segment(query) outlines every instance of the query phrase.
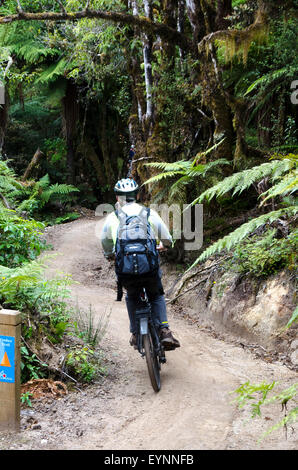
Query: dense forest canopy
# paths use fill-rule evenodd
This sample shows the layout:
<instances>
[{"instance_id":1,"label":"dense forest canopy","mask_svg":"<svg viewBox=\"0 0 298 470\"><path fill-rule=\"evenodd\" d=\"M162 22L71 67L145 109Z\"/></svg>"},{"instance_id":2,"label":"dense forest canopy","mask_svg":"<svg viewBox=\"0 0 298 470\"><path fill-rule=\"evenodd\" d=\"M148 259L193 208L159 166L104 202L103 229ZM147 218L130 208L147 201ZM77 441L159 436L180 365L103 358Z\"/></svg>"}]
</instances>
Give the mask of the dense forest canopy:
<instances>
[{"instance_id":1,"label":"dense forest canopy","mask_svg":"<svg viewBox=\"0 0 298 470\"><path fill-rule=\"evenodd\" d=\"M85 189L91 200L107 198L115 179L125 174L129 144L135 143L138 156L169 162L194 156L199 152L216 145L209 159L224 158L239 166L254 163L272 149L279 151L287 147L291 150L297 143L296 127L297 107L290 100L291 84L297 75L296 54L297 13L295 1L184 1L180 0L148 1L40 1L36 2L7 0L0 3L0 61L7 94L6 104L1 110L0 149L10 158L14 158L17 172L23 172L38 147L46 155L42 168L56 181L76 184ZM149 174L143 164L135 176L143 182Z\"/></svg>"}]
</instances>

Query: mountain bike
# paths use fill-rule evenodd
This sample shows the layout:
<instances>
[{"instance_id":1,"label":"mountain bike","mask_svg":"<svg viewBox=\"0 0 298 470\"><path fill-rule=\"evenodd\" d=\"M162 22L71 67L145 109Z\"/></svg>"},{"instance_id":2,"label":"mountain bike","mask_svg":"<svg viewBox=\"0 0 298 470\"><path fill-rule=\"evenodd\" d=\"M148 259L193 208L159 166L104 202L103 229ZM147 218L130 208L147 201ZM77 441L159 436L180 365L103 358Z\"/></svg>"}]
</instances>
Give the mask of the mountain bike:
<instances>
[{"instance_id":1,"label":"mountain bike","mask_svg":"<svg viewBox=\"0 0 298 470\"><path fill-rule=\"evenodd\" d=\"M159 338L158 330L154 323L150 302L149 302L145 288L143 288L140 294L139 303L138 307L135 312L135 317L137 329L136 338L137 349L143 358L146 357L146 361L151 384L155 392L159 391L161 387L161 381L160 377L161 365L166 362L165 352Z\"/></svg>"}]
</instances>

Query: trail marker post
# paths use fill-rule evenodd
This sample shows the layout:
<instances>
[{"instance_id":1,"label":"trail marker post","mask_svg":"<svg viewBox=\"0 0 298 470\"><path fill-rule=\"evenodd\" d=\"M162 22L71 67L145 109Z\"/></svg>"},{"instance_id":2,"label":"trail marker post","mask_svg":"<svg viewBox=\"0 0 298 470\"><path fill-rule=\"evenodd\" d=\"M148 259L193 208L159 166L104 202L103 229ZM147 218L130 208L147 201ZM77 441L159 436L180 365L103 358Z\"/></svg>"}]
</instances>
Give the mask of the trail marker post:
<instances>
[{"instance_id":1,"label":"trail marker post","mask_svg":"<svg viewBox=\"0 0 298 470\"><path fill-rule=\"evenodd\" d=\"M20 353L21 331L21 315L19 311L1 309L0 312L0 431L14 431L18 432L20 429Z\"/></svg>"}]
</instances>

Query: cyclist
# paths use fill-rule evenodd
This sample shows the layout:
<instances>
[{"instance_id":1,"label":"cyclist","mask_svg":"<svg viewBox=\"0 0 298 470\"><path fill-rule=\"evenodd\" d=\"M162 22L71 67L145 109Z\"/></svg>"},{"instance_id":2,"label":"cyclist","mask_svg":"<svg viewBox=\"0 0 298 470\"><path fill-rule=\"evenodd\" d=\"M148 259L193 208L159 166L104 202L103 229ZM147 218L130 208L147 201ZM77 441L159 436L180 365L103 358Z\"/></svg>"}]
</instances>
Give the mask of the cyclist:
<instances>
[{"instance_id":1,"label":"cyclist","mask_svg":"<svg viewBox=\"0 0 298 470\"><path fill-rule=\"evenodd\" d=\"M161 273L158 262L157 268L150 272L137 275L117 274L118 281L127 291L126 298L126 302L130 323L130 330L131 334L130 345L136 348L136 329L134 315L138 302L140 291L145 286L152 309L153 318L159 328L160 338L165 350L171 350L181 346L179 342L173 335L169 328L163 287L161 280ZM160 241L159 250L164 250L172 244L172 238L168 229L156 211L150 209L150 213L142 205L137 203L137 196L139 188L136 182L130 178L126 178L117 182L114 188L117 201L117 206L126 217L139 216L145 209L148 215L148 221L153 230L154 237ZM115 259L117 240L117 236L120 224L118 210L108 215L102 230L101 237L101 242L105 257L109 260Z\"/></svg>"}]
</instances>

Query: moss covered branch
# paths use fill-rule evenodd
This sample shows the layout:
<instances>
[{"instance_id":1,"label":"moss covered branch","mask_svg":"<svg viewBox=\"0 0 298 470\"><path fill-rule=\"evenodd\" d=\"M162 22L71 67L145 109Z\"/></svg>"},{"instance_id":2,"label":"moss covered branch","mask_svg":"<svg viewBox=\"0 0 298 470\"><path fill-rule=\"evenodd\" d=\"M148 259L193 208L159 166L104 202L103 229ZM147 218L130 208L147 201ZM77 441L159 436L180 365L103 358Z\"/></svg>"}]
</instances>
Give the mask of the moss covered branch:
<instances>
[{"instance_id":1,"label":"moss covered branch","mask_svg":"<svg viewBox=\"0 0 298 470\"><path fill-rule=\"evenodd\" d=\"M120 12L86 9L74 12L59 11L61 12L40 12L34 13L22 11L18 11L18 13L5 16L0 16L0 25L8 24L17 21L76 21L84 18L95 19L100 19L106 21L122 24L136 26L141 30L145 32L158 35L168 41L173 42L182 49L188 50L192 48L192 45L188 38L176 30L165 24L155 22L146 17L127 14Z\"/></svg>"}]
</instances>

